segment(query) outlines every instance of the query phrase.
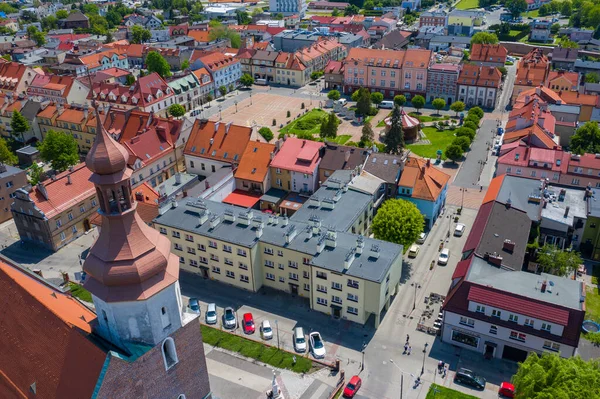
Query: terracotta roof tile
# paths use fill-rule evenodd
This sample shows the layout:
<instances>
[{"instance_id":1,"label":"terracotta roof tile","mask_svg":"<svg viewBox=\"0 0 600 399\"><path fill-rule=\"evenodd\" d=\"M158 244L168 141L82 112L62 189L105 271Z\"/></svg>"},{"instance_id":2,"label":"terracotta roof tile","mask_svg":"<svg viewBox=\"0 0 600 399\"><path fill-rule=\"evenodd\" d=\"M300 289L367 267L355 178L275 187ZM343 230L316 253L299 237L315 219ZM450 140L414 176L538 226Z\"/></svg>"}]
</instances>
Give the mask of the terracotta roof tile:
<instances>
[{"instance_id":1,"label":"terracotta roof tile","mask_svg":"<svg viewBox=\"0 0 600 399\"><path fill-rule=\"evenodd\" d=\"M294 171L301 173L312 174L317 167L320 159L319 151L324 145L323 143L295 138L288 138L283 145L271 163L271 167Z\"/></svg>"},{"instance_id":2,"label":"terracotta roof tile","mask_svg":"<svg viewBox=\"0 0 600 399\"><path fill-rule=\"evenodd\" d=\"M575 104L576 105L585 105L597 107L598 103L598 95L582 94L578 92L572 91L564 91L559 93L559 95L563 101L567 104L571 105Z\"/></svg>"},{"instance_id":3,"label":"terracotta roof tile","mask_svg":"<svg viewBox=\"0 0 600 399\"><path fill-rule=\"evenodd\" d=\"M249 141L244 152L241 160L235 173L235 178L262 183L264 180L269 170L269 166L271 159L271 155L275 150L275 145L253 141Z\"/></svg>"},{"instance_id":4,"label":"terracotta roof tile","mask_svg":"<svg viewBox=\"0 0 600 399\"><path fill-rule=\"evenodd\" d=\"M238 125L196 119L193 126L184 152L187 154L198 157L217 160L230 163L239 163L246 147L251 138L252 128Z\"/></svg>"},{"instance_id":5,"label":"terracotta roof tile","mask_svg":"<svg viewBox=\"0 0 600 399\"><path fill-rule=\"evenodd\" d=\"M405 187L412 188L412 192L411 197L428 201L436 201L444 188L450 179L450 176L425 161L424 159L409 157L406 162L398 184L399 187Z\"/></svg>"},{"instance_id":6,"label":"terracotta roof tile","mask_svg":"<svg viewBox=\"0 0 600 399\"><path fill-rule=\"evenodd\" d=\"M492 180L489 185L483 200L483 204L496 200L497 197L502 186L503 181L505 175L503 174L492 179Z\"/></svg>"},{"instance_id":7,"label":"terracotta roof tile","mask_svg":"<svg viewBox=\"0 0 600 399\"><path fill-rule=\"evenodd\" d=\"M490 44L484 44L476 43L471 46L470 61L475 62L496 62L504 64L505 63L508 52L504 46L497 44L494 45Z\"/></svg>"}]
</instances>

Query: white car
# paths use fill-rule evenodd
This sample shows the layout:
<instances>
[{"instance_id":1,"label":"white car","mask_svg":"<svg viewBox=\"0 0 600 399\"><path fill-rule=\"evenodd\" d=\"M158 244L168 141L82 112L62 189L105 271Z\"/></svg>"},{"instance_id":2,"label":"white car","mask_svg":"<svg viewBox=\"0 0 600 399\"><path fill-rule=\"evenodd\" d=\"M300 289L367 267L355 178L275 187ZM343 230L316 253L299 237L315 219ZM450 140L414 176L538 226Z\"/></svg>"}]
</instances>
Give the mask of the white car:
<instances>
[{"instance_id":1,"label":"white car","mask_svg":"<svg viewBox=\"0 0 600 399\"><path fill-rule=\"evenodd\" d=\"M312 353L315 358L325 358L326 352L323 341L321 337L319 332L312 332L309 336L310 349Z\"/></svg>"},{"instance_id":2,"label":"white car","mask_svg":"<svg viewBox=\"0 0 600 399\"><path fill-rule=\"evenodd\" d=\"M460 223L458 223L454 231L454 236L455 236L459 237L463 235L464 231L466 230L466 226L464 224Z\"/></svg>"},{"instance_id":3,"label":"white car","mask_svg":"<svg viewBox=\"0 0 600 399\"><path fill-rule=\"evenodd\" d=\"M418 244L424 244L424 243L426 239L427 235L424 231L423 234L422 232L416 242Z\"/></svg>"},{"instance_id":4,"label":"white car","mask_svg":"<svg viewBox=\"0 0 600 399\"><path fill-rule=\"evenodd\" d=\"M441 251L441 252L438 258L438 264L441 265L447 265L449 258L449 249L445 248Z\"/></svg>"},{"instance_id":5,"label":"white car","mask_svg":"<svg viewBox=\"0 0 600 399\"><path fill-rule=\"evenodd\" d=\"M273 331L271 327L270 322L267 320L263 320L260 327L260 331L261 335L264 340L269 340L273 338Z\"/></svg>"},{"instance_id":6,"label":"white car","mask_svg":"<svg viewBox=\"0 0 600 399\"><path fill-rule=\"evenodd\" d=\"M420 247L417 245L413 244L410 248L408 252L408 257L411 258L416 258L419 252Z\"/></svg>"}]
</instances>

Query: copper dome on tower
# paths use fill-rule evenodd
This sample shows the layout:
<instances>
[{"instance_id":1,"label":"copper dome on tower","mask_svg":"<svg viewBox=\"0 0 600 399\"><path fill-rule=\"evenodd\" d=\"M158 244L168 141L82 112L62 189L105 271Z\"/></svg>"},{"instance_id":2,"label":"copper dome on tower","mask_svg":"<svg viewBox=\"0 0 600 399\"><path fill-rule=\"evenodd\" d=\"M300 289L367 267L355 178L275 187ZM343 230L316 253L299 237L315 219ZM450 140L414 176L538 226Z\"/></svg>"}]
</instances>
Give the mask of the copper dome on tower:
<instances>
[{"instance_id":1,"label":"copper dome on tower","mask_svg":"<svg viewBox=\"0 0 600 399\"><path fill-rule=\"evenodd\" d=\"M99 175L109 175L124 170L127 166L129 155L126 149L114 140L106 130L101 122L97 104L94 100L93 106L96 111L96 137L93 145L86 158L86 165L91 171Z\"/></svg>"}]
</instances>

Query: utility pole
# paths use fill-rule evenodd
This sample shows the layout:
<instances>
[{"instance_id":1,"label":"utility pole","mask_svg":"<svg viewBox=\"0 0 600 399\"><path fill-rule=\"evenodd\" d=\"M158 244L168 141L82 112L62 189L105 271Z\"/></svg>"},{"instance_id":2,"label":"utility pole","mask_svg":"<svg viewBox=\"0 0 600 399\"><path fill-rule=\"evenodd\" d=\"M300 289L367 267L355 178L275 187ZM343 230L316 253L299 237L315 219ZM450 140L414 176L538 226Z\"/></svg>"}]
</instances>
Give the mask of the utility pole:
<instances>
[{"instance_id":1,"label":"utility pole","mask_svg":"<svg viewBox=\"0 0 600 399\"><path fill-rule=\"evenodd\" d=\"M279 350L280 348L280 340L279 335L278 320L275 320L276 327L277 331L277 346Z\"/></svg>"},{"instance_id":2,"label":"utility pole","mask_svg":"<svg viewBox=\"0 0 600 399\"><path fill-rule=\"evenodd\" d=\"M401 399L403 398L403 372L401 375L401 383L400 398Z\"/></svg>"}]
</instances>

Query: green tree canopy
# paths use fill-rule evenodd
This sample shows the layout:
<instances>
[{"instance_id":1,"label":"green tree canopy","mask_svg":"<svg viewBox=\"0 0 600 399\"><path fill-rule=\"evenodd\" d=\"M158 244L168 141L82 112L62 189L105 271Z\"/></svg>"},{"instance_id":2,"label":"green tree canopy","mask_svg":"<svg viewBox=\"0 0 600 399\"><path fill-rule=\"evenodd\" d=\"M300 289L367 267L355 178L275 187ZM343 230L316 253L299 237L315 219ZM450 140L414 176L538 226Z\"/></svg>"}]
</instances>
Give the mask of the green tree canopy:
<instances>
[{"instance_id":1,"label":"green tree canopy","mask_svg":"<svg viewBox=\"0 0 600 399\"><path fill-rule=\"evenodd\" d=\"M62 10L58 10L55 15L56 15L56 18L60 19L64 19L68 17L69 14L67 10L61 9Z\"/></svg>"},{"instance_id":2,"label":"green tree canopy","mask_svg":"<svg viewBox=\"0 0 600 399\"><path fill-rule=\"evenodd\" d=\"M471 45L476 44L496 44L499 42L498 37L493 33L483 32L479 32L475 34L474 34L471 39Z\"/></svg>"},{"instance_id":3,"label":"green tree canopy","mask_svg":"<svg viewBox=\"0 0 600 399\"><path fill-rule=\"evenodd\" d=\"M454 143L452 143L445 149L444 153L446 157L454 162L458 161L462 158L463 152L462 147Z\"/></svg>"},{"instance_id":4,"label":"green tree canopy","mask_svg":"<svg viewBox=\"0 0 600 399\"><path fill-rule=\"evenodd\" d=\"M175 103L176 104L172 104L168 109L169 114L177 118L182 116L185 115L185 109L182 105Z\"/></svg>"},{"instance_id":5,"label":"green tree canopy","mask_svg":"<svg viewBox=\"0 0 600 399\"><path fill-rule=\"evenodd\" d=\"M366 122L363 126L362 130L362 134L360 140L360 145L361 147L365 147L373 142L374 138L374 134L371 123L370 122Z\"/></svg>"},{"instance_id":6,"label":"green tree canopy","mask_svg":"<svg viewBox=\"0 0 600 399\"><path fill-rule=\"evenodd\" d=\"M516 374L512 377L512 381L518 394L517 398L538 399L557 399L596 398L600 397L600 362L596 359L585 361L578 356L563 358L556 354L545 353L540 357L532 351L524 362L520 363Z\"/></svg>"},{"instance_id":7,"label":"green tree canopy","mask_svg":"<svg viewBox=\"0 0 600 399\"><path fill-rule=\"evenodd\" d=\"M570 274L580 266L583 262L578 253L574 251L564 251L553 245L546 244L537 251L537 262L542 271L559 276L566 276Z\"/></svg>"},{"instance_id":8,"label":"green tree canopy","mask_svg":"<svg viewBox=\"0 0 600 399\"><path fill-rule=\"evenodd\" d=\"M439 111L446 107L446 102L444 99L440 98L435 98L432 102L432 106L437 110Z\"/></svg>"},{"instance_id":9,"label":"green tree canopy","mask_svg":"<svg viewBox=\"0 0 600 399\"><path fill-rule=\"evenodd\" d=\"M44 175L44 171L42 167L40 166L35 162L31 165L29 172L29 175L30 183L35 186L36 185L42 180L42 176Z\"/></svg>"},{"instance_id":10,"label":"green tree canopy","mask_svg":"<svg viewBox=\"0 0 600 399\"><path fill-rule=\"evenodd\" d=\"M368 89L364 88L359 88L355 93L358 92L356 100L357 104L357 112L361 115L366 116L369 114L372 104L371 95ZM352 98L354 99L354 93Z\"/></svg>"},{"instance_id":11,"label":"green tree canopy","mask_svg":"<svg viewBox=\"0 0 600 399\"><path fill-rule=\"evenodd\" d=\"M218 91L222 94L220 95L225 96L227 93L227 87L224 85L220 85L222 86L219 86Z\"/></svg>"},{"instance_id":12,"label":"green tree canopy","mask_svg":"<svg viewBox=\"0 0 600 399\"><path fill-rule=\"evenodd\" d=\"M418 112L425 104L425 99L423 96L419 95L415 95L415 96L411 98L411 103L413 107L417 109Z\"/></svg>"},{"instance_id":13,"label":"green tree canopy","mask_svg":"<svg viewBox=\"0 0 600 399\"><path fill-rule=\"evenodd\" d=\"M574 135L571 137L570 148L572 152L577 154L590 153L594 154L596 153L600 153L600 129L596 122L586 122L583 126L579 127Z\"/></svg>"},{"instance_id":14,"label":"green tree canopy","mask_svg":"<svg viewBox=\"0 0 600 399\"><path fill-rule=\"evenodd\" d=\"M181 70L185 70L189 68L190 64L189 60L185 59L187 60L184 60L181 64Z\"/></svg>"},{"instance_id":15,"label":"green tree canopy","mask_svg":"<svg viewBox=\"0 0 600 399\"><path fill-rule=\"evenodd\" d=\"M360 12L360 8L357 6L353 4L349 4L344 10L344 16L349 16L358 15Z\"/></svg>"},{"instance_id":16,"label":"green tree canopy","mask_svg":"<svg viewBox=\"0 0 600 399\"><path fill-rule=\"evenodd\" d=\"M268 142L270 142L274 137L274 135L270 128L266 127L263 127L259 129L258 133Z\"/></svg>"},{"instance_id":17,"label":"green tree canopy","mask_svg":"<svg viewBox=\"0 0 600 399\"><path fill-rule=\"evenodd\" d=\"M387 199L381 206L373 220L372 228L375 238L403 245L406 248L413 244L423 231L424 221L424 217L413 202L400 199Z\"/></svg>"},{"instance_id":18,"label":"green tree canopy","mask_svg":"<svg viewBox=\"0 0 600 399\"><path fill-rule=\"evenodd\" d=\"M16 155L9 148L6 141L2 138L0 138L0 162L6 164L11 165L15 165L18 163L18 159Z\"/></svg>"},{"instance_id":19,"label":"green tree canopy","mask_svg":"<svg viewBox=\"0 0 600 399\"><path fill-rule=\"evenodd\" d=\"M150 73L154 72L158 73L161 77L166 78L171 76L170 67L168 63L163 56L159 53L155 51L150 51L146 58L146 67Z\"/></svg>"},{"instance_id":20,"label":"green tree canopy","mask_svg":"<svg viewBox=\"0 0 600 399\"><path fill-rule=\"evenodd\" d=\"M588 83L599 83L600 81L600 76L595 72L589 72L585 74L585 82Z\"/></svg>"},{"instance_id":21,"label":"green tree canopy","mask_svg":"<svg viewBox=\"0 0 600 399\"><path fill-rule=\"evenodd\" d=\"M212 28L209 33L209 40L213 41L220 39L229 39L231 43L231 47L236 48L240 48L241 44L241 39L240 35L236 32L220 24Z\"/></svg>"},{"instance_id":22,"label":"green tree canopy","mask_svg":"<svg viewBox=\"0 0 600 399\"><path fill-rule=\"evenodd\" d=\"M468 110L468 116L475 115L479 119L483 118L484 114L484 113L483 109L477 106L472 108Z\"/></svg>"},{"instance_id":23,"label":"green tree canopy","mask_svg":"<svg viewBox=\"0 0 600 399\"><path fill-rule=\"evenodd\" d=\"M49 16L42 18L41 22L42 26L42 29L46 31L53 29L57 29L58 27L58 18L53 15L49 15Z\"/></svg>"},{"instance_id":24,"label":"green tree canopy","mask_svg":"<svg viewBox=\"0 0 600 399\"><path fill-rule=\"evenodd\" d=\"M335 101L339 100L341 97L341 95L339 91L337 90L331 90L327 95L328 99Z\"/></svg>"},{"instance_id":25,"label":"green tree canopy","mask_svg":"<svg viewBox=\"0 0 600 399\"><path fill-rule=\"evenodd\" d=\"M49 130L46 134L46 136L43 141L39 144L38 148L41 157L45 162L49 162L54 170L58 172L61 172L74 165L79 162L78 149L77 143L72 135L52 130Z\"/></svg>"},{"instance_id":26,"label":"green tree canopy","mask_svg":"<svg viewBox=\"0 0 600 399\"><path fill-rule=\"evenodd\" d=\"M151 33L148 29L144 29L143 27L138 25L134 25L131 29L131 43L139 44L142 43L147 42L151 37Z\"/></svg>"},{"instance_id":27,"label":"green tree canopy","mask_svg":"<svg viewBox=\"0 0 600 399\"><path fill-rule=\"evenodd\" d=\"M405 96L403 95L396 95L393 100L396 106L397 105L400 107L404 106L404 105L406 102L407 101Z\"/></svg>"},{"instance_id":28,"label":"green tree canopy","mask_svg":"<svg viewBox=\"0 0 600 399\"><path fill-rule=\"evenodd\" d=\"M132 75L127 75L126 78L126 85L129 86L130 86L135 83L135 77Z\"/></svg>"},{"instance_id":29,"label":"green tree canopy","mask_svg":"<svg viewBox=\"0 0 600 399\"><path fill-rule=\"evenodd\" d=\"M455 101L450 105L450 109L455 112L456 112L457 117L459 113L464 111L465 107L465 106L464 102L460 101Z\"/></svg>"},{"instance_id":30,"label":"green tree canopy","mask_svg":"<svg viewBox=\"0 0 600 399\"><path fill-rule=\"evenodd\" d=\"M25 142L23 134L30 130L30 125L28 121L19 111L15 110L12 115L11 122L11 127L14 135L20 136L23 143Z\"/></svg>"},{"instance_id":31,"label":"green tree canopy","mask_svg":"<svg viewBox=\"0 0 600 399\"><path fill-rule=\"evenodd\" d=\"M246 73L244 73L240 78L240 83L247 88L252 86L254 83L254 79L250 74Z\"/></svg>"},{"instance_id":32,"label":"green tree canopy","mask_svg":"<svg viewBox=\"0 0 600 399\"><path fill-rule=\"evenodd\" d=\"M386 146L386 152L393 154L399 154L401 153L405 143L404 140L404 134L402 129L401 112L399 106L395 105L391 117L391 125L389 131L386 133L384 142Z\"/></svg>"},{"instance_id":33,"label":"green tree canopy","mask_svg":"<svg viewBox=\"0 0 600 399\"><path fill-rule=\"evenodd\" d=\"M515 18L519 17L521 13L525 12L527 9L527 4L525 0L506 0L505 3L505 8L510 12L513 17L514 18Z\"/></svg>"},{"instance_id":34,"label":"green tree canopy","mask_svg":"<svg viewBox=\"0 0 600 399\"><path fill-rule=\"evenodd\" d=\"M381 103L383 101L384 97L382 93L378 92L375 92L371 93L371 102L377 105Z\"/></svg>"},{"instance_id":35,"label":"green tree canopy","mask_svg":"<svg viewBox=\"0 0 600 399\"><path fill-rule=\"evenodd\" d=\"M468 136L459 136L461 137L457 137L452 141L452 145L458 145L462 150L464 152L468 151L470 147L471 141Z\"/></svg>"},{"instance_id":36,"label":"green tree canopy","mask_svg":"<svg viewBox=\"0 0 600 399\"><path fill-rule=\"evenodd\" d=\"M458 128L455 133L456 137L467 136L472 141L474 140L476 133L473 129L464 126L459 128Z\"/></svg>"}]
</instances>

